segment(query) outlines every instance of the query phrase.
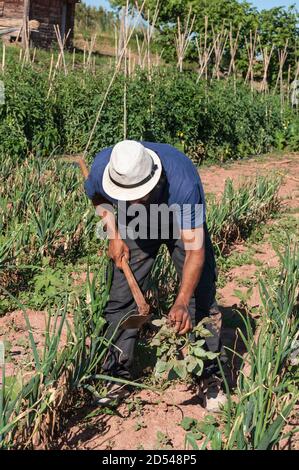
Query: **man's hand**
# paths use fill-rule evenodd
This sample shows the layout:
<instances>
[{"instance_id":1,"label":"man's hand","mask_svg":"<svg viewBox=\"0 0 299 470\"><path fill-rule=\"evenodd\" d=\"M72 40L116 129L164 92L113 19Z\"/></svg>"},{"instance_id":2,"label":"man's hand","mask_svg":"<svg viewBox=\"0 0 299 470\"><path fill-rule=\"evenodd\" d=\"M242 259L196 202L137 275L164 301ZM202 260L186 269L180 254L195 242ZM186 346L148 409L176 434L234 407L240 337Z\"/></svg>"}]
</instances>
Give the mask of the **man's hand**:
<instances>
[{"instance_id":1,"label":"man's hand","mask_svg":"<svg viewBox=\"0 0 299 470\"><path fill-rule=\"evenodd\" d=\"M168 316L170 323L174 328L176 332L180 335L186 334L188 332L192 330L192 323L191 318L186 305L182 304L175 304L171 309Z\"/></svg>"},{"instance_id":2,"label":"man's hand","mask_svg":"<svg viewBox=\"0 0 299 470\"><path fill-rule=\"evenodd\" d=\"M108 254L108 255L114 262L117 267L117 268L122 269L122 257L125 257L128 262L129 260L129 249L125 242L120 238L115 238L117 239L111 239L109 243Z\"/></svg>"}]
</instances>

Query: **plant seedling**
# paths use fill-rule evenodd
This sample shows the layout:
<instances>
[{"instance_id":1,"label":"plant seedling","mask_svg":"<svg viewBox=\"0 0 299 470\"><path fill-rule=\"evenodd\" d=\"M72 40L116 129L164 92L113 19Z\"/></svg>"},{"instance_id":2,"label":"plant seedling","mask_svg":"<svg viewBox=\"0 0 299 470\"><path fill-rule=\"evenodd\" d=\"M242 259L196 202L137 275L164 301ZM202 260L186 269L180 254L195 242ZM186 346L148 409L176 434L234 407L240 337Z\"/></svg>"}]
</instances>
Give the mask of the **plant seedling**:
<instances>
[{"instance_id":1,"label":"plant seedling","mask_svg":"<svg viewBox=\"0 0 299 470\"><path fill-rule=\"evenodd\" d=\"M158 431L157 434L157 448L160 449L168 450L173 449L173 446L171 438L166 434L160 431Z\"/></svg>"},{"instance_id":2,"label":"plant seedling","mask_svg":"<svg viewBox=\"0 0 299 470\"><path fill-rule=\"evenodd\" d=\"M135 424L134 428L136 432L142 429L147 427L147 425L142 421L137 421Z\"/></svg>"},{"instance_id":3,"label":"plant seedling","mask_svg":"<svg viewBox=\"0 0 299 470\"><path fill-rule=\"evenodd\" d=\"M155 368L155 377L159 379L164 377L168 380L182 379L186 379L189 374L194 374L198 376L202 375L205 360L212 360L216 358L218 354L208 351L204 348L205 342L205 338L212 336L211 332L204 326L211 321L209 318L204 318L193 330L191 335L178 336L173 328L165 317L158 320L154 320L153 324L161 328L151 341L151 346L157 347L157 362Z\"/></svg>"}]
</instances>

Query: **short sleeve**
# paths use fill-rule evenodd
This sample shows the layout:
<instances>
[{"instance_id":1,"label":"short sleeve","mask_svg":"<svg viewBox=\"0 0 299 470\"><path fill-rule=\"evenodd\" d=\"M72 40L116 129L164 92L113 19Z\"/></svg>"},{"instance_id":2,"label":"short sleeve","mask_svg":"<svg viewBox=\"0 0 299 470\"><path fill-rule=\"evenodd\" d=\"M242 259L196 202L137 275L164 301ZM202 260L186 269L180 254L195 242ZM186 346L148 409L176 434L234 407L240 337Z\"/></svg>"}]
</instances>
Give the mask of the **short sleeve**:
<instances>
[{"instance_id":1,"label":"short sleeve","mask_svg":"<svg viewBox=\"0 0 299 470\"><path fill-rule=\"evenodd\" d=\"M201 226L206 221L205 208L205 204L203 195L201 189L199 185L194 185L192 189L188 194L185 199L183 204L178 205L177 216L177 222L179 223L182 230L187 229L193 229Z\"/></svg>"},{"instance_id":2,"label":"short sleeve","mask_svg":"<svg viewBox=\"0 0 299 470\"><path fill-rule=\"evenodd\" d=\"M106 198L102 185L102 179L104 171L106 166L109 162L112 146L104 149L96 155L94 160L91 166L89 175L85 183L85 191L89 199L93 199L96 194L99 194Z\"/></svg>"}]
</instances>

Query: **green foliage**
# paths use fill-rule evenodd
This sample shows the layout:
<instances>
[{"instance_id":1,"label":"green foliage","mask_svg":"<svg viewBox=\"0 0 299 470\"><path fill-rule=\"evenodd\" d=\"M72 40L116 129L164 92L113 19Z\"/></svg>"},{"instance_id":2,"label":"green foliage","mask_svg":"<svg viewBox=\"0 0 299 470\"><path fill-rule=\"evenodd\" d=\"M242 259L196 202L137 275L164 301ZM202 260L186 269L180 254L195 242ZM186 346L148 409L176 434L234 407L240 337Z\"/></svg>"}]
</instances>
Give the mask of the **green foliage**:
<instances>
[{"instance_id":1,"label":"green foliage","mask_svg":"<svg viewBox=\"0 0 299 470\"><path fill-rule=\"evenodd\" d=\"M276 78L279 67L277 56L277 51L283 49L288 41L288 46L287 48L288 54L285 65L285 76L289 66L293 66L298 58L297 44L299 35L298 21L299 15L295 3L287 9L282 6L266 10L262 10L259 14L259 26L258 28L261 39L262 46L270 48L274 45L274 56L270 62L269 75L272 82Z\"/></svg>"},{"instance_id":2,"label":"green foliage","mask_svg":"<svg viewBox=\"0 0 299 470\"><path fill-rule=\"evenodd\" d=\"M229 245L234 241L247 238L255 227L274 214L279 210L280 202L278 196L278 192L280 185L280 178L274 177L259 177L255 180L236 188L233 185L232 180L226 180L224 191L220 202L211 197L209 202L207 219L212 239L219 253L224 253L229 250Z\"/></svg>"},{"instance_id":3,"label":"green foliage","mask_svg":"<svg viewBox=\"0 0 299 470\"><path fill-rule=\"evenodd\" d=\"M75 289L73 284L74 280L70 277L68 272L63 265L54 267L49 266L49 259L46 259L44 265L30 281L28 287L29 289L21 293L19 297L22 302L31 308L39 310L49 307L57 306L65 296L67 294L71 295ZM77 288L77 299L82 293L82 287Z\"/></svg>"},{"instance_id":4,"label":"green foliage","mask_svg":"<svg viewBox=\"0 0 299 470\"><path fill-rule=\"evenodd\" d=\"M75 30L82 33L86 33L90 31L97 32L114 32L114 27L117 22L117 20L114 13L106 10L102 7L95 7L87 5L83 2L76 5L75 20Z\"/></svg>"},{"instance_id":5,"label":"green foliage","mask_svg":"<svg viewBox=\"0 0 299 470\"><path fill-rule=\"evenodd\" d=\"M276 148L281 149L289 145L293 151L298 148L298 117L287 105L282 108L279 97L250 91L242 82L236 85L229 80L215 81L208 85L203 81L198 82L196 73L180 73L170 68L159 68L153 72L150 81L146 72L139 70L127 79L127 136L132 139L168 142L183 149L197 164L204 160L224 161L263 153ZM2 138L0 144L0 157L20 159L32 153L39 157L62 153L79 153L84 150L97 113L111 77L109 72L99 70L95 75L77 71L65 75L58 71L50 93L47 73L29 67L22 70L15 64L8 66L3 78L6 89L6 102L0 108L0 127ZM120 73L116 78L106 102L102 116L94 134L89 153L93 155L104 147L112 145L123 138L123 100L124 76Z\"/></svg>"},{"instance_id":6,"label":"green foliage","mask_svg":"<svg viewBox=\"0 0 299 470\"><path fill-rule=\"evenodd\" d=\"M199 34L203 34L205 29L205 17L209 18L208 31L208 44L212 43L213 30L217 33L224 27L228 29L232 26L235 37L240 26L239 43L236 59L237 69L246 74L248 66L248 58L246 48L246 37L249 41L250 31L258 31L262 48L274 46L274 52L270 65L269 75L272 82L276 77L279 66L278 55L278 50L284 48L288 39L288 55L285 70L287 76L288 65L294 66L298 57L296 45L299 36L298 19L298 11L295 5L288 8L280 7L259 11L250 2L233 0L182 0L178 1L164 0L159 5L159 14L157 22L158 29L155 40L164 51L163 57L170 61L176 60L174 44L174 36L177 30L177 18L180 17L182 21L188 16L189 8L192 7L192 14L196 16L193 29L194 33L188 53L188 58L192 61L197 62L197 52L194 38ZM156 4L156 0L147 0L143 15L146 20L149 12L152 19ZM126 0L111 0L111 4L118 7L126 4ZM224 59L225 68L228 66L230 56L227 49ZM133 8L135 1L131 0L130 3ZM256 67L258 73L258 64Z\"/></svg>"},{"instance_id":7,"label":"green foliage","mask_svg":"<svg viewBox=\"0 0 299 470\"><path fill-rule=\"evenodd\" d=\"M259 282L261 299L264 312L258 325L258 332L254 331L249 317L241 315L246 331L246 335L238 328L239 334L245 344L247 352L244 357L233 400L227 385L228 402L221 413L221 428L217 422L210 423L202 429L195 419L186 419L181 424L187 432L186 443L194 449L199 448L197 440L202 439L204 433L206 437L200 448L203 449L210 445L212 449L237 450L271 450L279 443L284 428L299 397L299 385L298 376L294 371L294 357L297 357L296 344L298 333L298 311L297 300L299 275L298 264L298 245L289 240L284 251L278 253L280 260L280 269L275 279L268 275ZM245 303L247 298L242 298Z\"/></svg>"},{"instance_id":8,"label":"green foliage","mask_svg":"<svg viewBox=\"0 0 299 470\"><path fill-rule=\"evenodd\" d=\"M20 376L12 378L6 376L5 368L7 356L0 342L0 371L2 375L0 390L0 448L9 448L16 445L16 432L25 446L30 447L37 440L46 446L53 435L53 431L56 426L55 413L59 412L58 405L67 401L75 390L88 390L93 376L97 372L101 371L101 365L113 338L107 339L104 332L105 321L102 314L109 295L111 280L111 272L107 258L103 257L99 262L99 270L95 275L92 281L88 279L87 284L90 302L79 301L73 311L72 324L67 317L68 305L68 298L67 294L53 311L49 310L46 319L44 346L42 350L38 349L34 337L32 328L24 306L18 303L23 312L31 348L34 368L29 378L23 379L20 387ZM107 380L106 376L97 375L97 382ZM66 340L62 340L63 329L67 335ZM47 425L45 426L45 415L47 415ZM100 297L100 303L94 299ZM40 427L43 422L42 431Z\"/></svg>"},{"instance_id":9,"label":"green foliage","mask_svg":"<svg viewBox=\"0 0 299 470\"><path fill-rule=\"evenodd\" d=\"M205 340L199 338L204 338L212 336L210 332L204 325L210 321L208 318L202 320L192 331L192 335L178 336L165 317L161 319L152 321L154 325L160 327L160 329L151 341L151 346L157 348L156 354L158 359L155 368L155 376L157 379L166 378L166 380L185 379L190 374L201 376L205 360L212 360L216 358L218 354L207 351L204 347Z\"/></svg>"},{"instance_id":10,"label":"green foliage","mask_svg":"<svg viewBox=\"0 0 299 470\"><path fill-rule=\"evenodd\" d=\"M187 448L190 447L194 450L200 450L197 442L198 440L202 441L204 439L202 445L201 450L205 449L209 441L212 449L210 450L222 450L222 437L221 432L219 428L219 424L216 419L213 415L206 415L202 421L198 421L197 419L193 418L186 417L181 421L180 426L187 432L185 438L185 445Z\"/></svg>"},{"instance_id":11,"label":"green foliage","mask_svg":"<svg viewBox=\"0 0 299 470\"><path fill-rule=\"evenodd\" d=\"M157 441L157 449L169 450L173 449L173 446L171 438L166 434L160 431L157 431L156 437Z\"/></svg>"}]
</instances>

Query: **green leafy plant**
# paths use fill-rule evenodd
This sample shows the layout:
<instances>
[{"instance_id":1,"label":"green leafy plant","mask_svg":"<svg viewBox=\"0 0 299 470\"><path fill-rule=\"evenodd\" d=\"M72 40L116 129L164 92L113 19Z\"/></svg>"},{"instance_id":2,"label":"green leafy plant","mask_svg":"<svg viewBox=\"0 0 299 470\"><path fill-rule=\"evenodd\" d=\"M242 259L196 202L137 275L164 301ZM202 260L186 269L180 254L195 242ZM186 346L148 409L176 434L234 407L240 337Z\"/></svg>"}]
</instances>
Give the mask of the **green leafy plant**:
<instances>
[{"instance_id":1,"label":"green leafy plant","mask_svg":"<svg viewBox=\"0 0 299 470\"><path fill-rule=\"evenodd\" d=\"M260 319L257 332L254 332L249 316L240 315L244 323L246 333L238 327L238 332L244 343L247 351L242 360L242 365L233 399L223 373L228 401L220 415L218 422L199 423L191 418L184 420L181 424L187 432L186 439L186 445L190 445L194 450L199 448L198 441L204 438L200 450L209 446L213 449L236 450L269 450L275 448L284 436L283 431L299 397L299 388L298 375L293 364L293 355L298 334L298 321L297 303L299 272L298 245L289 241L284 252L278 253L280 260L280 269L274 282L271 276L260 280L259 285L262 304L264 312ZM247 297L241 297L245 305Z\"/></svg>"},{"instance_id":2,"label":"green leafy plant","mask_svg":"<svg viewBox=\"0 0 299 470\"><path fill-rule=\"evenodd\" d=\"M156 440L157 438L157 449L160 449L169 450L173 449L173 444L171 438L166 434L160 431L157 431Z\"/></svg>"},{"instance_id":3,"label":"green leafy plant","mask_svg":"<svg viewBox=\"0 0 299 470\"><path fill-rule=\"evenodd\" d=\"M150 345L157 348L156 354L158 359L155 368L155 376L157 379L166 378L167 380L180 379L185 379L190 373L201 377L205 359L212 360L216 358L218 354L208 351L204 348L205 340L199 338L205 338L213 335L204 326L211 321L207 318L202 320L192 331L193 335L178 336L173 328L168 322L166 317L158 320L154 320L153 324L160 328L152 340Z\"/></svg>"},{"instance_id":4,"label":"green leafy plant","mask_svg":"<svg viewBox=\"0 0 299 470\"><path fill-rule=\"evenodd\" d=\"M206 415L202 421L198 421L197 419L193 418L186 417L180 422L180 426L187 432L185 438L185 446L190 447L195 450L199 450L199 446L197 441L202 441L202 445L201 449L206 448L207 444L210 443L211 449L214 450L222 450L222 437L221 432L219 428L219 424L215 417L211 415Z\"/></svg>"}]
</instances>

